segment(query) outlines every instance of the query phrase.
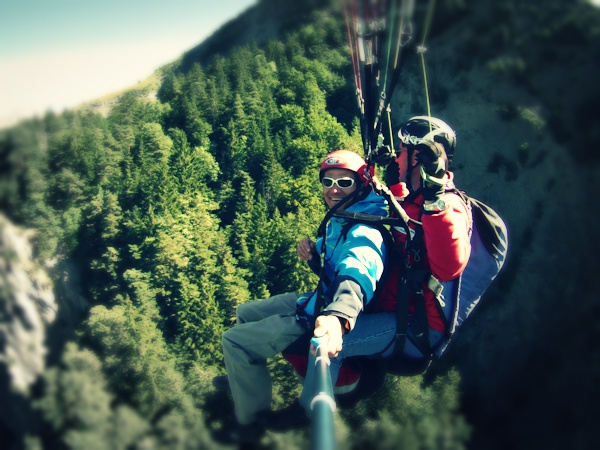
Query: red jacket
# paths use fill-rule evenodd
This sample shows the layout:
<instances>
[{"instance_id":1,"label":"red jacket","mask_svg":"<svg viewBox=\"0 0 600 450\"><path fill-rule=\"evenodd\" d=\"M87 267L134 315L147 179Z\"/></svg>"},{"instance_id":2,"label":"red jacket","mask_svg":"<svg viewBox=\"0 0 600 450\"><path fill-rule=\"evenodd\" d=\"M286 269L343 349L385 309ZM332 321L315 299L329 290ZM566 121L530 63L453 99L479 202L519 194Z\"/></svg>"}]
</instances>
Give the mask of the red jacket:
<instances>
[{"instance_id":1,"label":"red jacket","mask_svg":"<svg viewBox=\"0 0 600 450\"><path fill-rule=\"evenodd\" d=\"M416 263L422 262L425 268L430 269L434 277L442 282L453 280L460 275L466 266L470 255L470 216L466 206L458 196L452 193L444 194L444 200L448 206L445 210L435 213L422 213L423 198L420 194L412 200L405 199L407 192L404 182L390 187L390 189L410 218L422 222L425 247L425 254L411 254L407 256L409 264L414 267ZM444 322L433 293L424 283L423 288L429 326L433 329L441 332L445 331ZM392 273L386 287L386 292L382 299L382 310L390 311L396 308L397 274ZM406 236L404 230L393 229L393 234L397 249L406 253ZM419 226L411 222L410 227L414 229ZM408 308L412 313L412 305Z\"/></svg>"}]
</instances>

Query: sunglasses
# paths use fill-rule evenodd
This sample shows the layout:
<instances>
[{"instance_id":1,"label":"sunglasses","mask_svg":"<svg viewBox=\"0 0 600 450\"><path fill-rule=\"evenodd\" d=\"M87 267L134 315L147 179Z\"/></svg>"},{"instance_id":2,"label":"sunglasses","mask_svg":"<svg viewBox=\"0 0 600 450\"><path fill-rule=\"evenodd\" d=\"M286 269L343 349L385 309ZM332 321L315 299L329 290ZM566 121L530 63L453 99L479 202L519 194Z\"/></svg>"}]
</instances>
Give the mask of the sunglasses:
<instances>
[{"instance_id":1,"label":"sunglasses","mask_svg":"<svg viewBox=\"0 0 600 450\"><path fill-rule=\"evenodd\" d=\"M351 177L344 177L335 179L330 177L323 177L321 181L324 188L332 188L335 184L341 189L349 189L354 185L355 179Z\"/></svg>"}]
</instances>

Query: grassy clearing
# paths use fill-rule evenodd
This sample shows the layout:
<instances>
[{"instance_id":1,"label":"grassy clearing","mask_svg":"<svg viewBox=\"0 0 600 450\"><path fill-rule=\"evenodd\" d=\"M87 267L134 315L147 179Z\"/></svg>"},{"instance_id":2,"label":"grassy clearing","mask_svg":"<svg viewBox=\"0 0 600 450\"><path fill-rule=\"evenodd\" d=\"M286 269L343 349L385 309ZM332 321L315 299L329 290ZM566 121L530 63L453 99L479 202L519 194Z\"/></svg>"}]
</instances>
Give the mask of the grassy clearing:
<instances>
[{"instance_id":1,"label":"grassy clearing","mask_svg":"<svg viewBox=\"0 0 600 450\"><path fill-rule=\"evenodd\" d=\"M149 98L155 98L155 94L159 88L162 77L162 72L159 68L151 75L145 79L140 81L136 84L123 89L83 103L74 109L91 109L101 114L106 117L111 108L115 105L124 93L135 90L139 91L144 90L148 92Z\"/></svg>"}]
</instances>

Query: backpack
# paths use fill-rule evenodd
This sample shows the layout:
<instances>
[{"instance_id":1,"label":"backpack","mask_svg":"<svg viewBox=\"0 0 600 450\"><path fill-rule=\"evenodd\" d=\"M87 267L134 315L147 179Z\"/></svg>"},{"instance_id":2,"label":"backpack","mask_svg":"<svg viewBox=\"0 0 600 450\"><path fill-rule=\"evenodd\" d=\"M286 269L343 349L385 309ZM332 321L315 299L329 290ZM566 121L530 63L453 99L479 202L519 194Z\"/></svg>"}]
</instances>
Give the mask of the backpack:
<instances>
[{"instance_id":1,"label":"backpack","mask_svg":"<svg viewBox=\"0 0 600 450\"><path fill-rule=\"evenodd\" d=\"M460 197L471 210L473 226L470 239L471 251L467 265L462 273L455 282L457 292L454 299L454 317L451 328L444 345L436 349L435 353L438 358L447 348L451 338L478 304L482 296L503 267L508 251L508 231L505 223L496 211L481 201L469 196L463 191L454 189L453 192Z\"/></svg>"},{"instance_id":2,"label":"backpack","mask_svg":"<svg viewBox=\"0 0 600 450\"><path fill-rule=\"evenodd\" d=\"M471 252L467 265L459 277L447 282L440 282L432 276L430 271L419 268L405 267L405 256L398 253L389 226L402 226L408 234L407 215L402 218L386 218L342 212L334 214L349 220L348 228L359 222L368 224L381 232L386 243L388 258L385 264L385 269L377 286L374 297L365 310L366 313L387 309L380 306L392 303L396 305L397 321L396 350L402 351L405 339L410 338L426 357L422 360L408 360L396 351L391 355L386 355L388 372L403 375L414 375L424 372L434 359L440 357L447 349L453 335L477 306L484 293L503 267L508 249L508 233L505 223L497 212L481 201L469 196L463 191L452 188L445 191L456 195L464 202L471 214ZM425 303L421 287L424 281L434 293L442 316L447 318L446 334L439 344L433 347L429 346L427 317L425 313ZM424 249L423 231L419 223L409 244L410 250L418 252ZM411 325L413 333L407 333L409 300L410 293L413 297L415 322ZM392 210L401 208L392 196L384 190L383 193L387 198ZM401 286L395 287L389 285L399 282ZM389 295L397 297L390 300ZM385 352L377 356L384 356Z\"/></svg>"}]
</instances>

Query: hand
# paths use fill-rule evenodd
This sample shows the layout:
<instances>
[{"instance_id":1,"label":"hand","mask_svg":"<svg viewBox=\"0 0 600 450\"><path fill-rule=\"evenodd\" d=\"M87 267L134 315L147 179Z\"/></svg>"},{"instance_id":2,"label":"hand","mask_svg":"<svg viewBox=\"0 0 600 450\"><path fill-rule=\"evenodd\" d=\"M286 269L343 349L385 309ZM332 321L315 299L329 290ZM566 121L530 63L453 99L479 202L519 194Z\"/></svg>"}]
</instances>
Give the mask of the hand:
<instances>
[{"instance_id":1,"label":"hand","mask_svg":"<svg viewBox=\"0 0 600 450\"><path fill-rule=\"evenodd\" d=\"M326 344L329 357L336 357L342 349L343 335L342 324L339 318L333 315L322 315L317 317L315 322L314 337L321 337L327 335L328 339ZM316 350L315 348L311 343L311 353L315 354Z\"/></svg>"},{"instance_id":2,"label":"hand","mask_svg":"<svg viewBox=\"0 0 600 450\"><path fill-rule=\"evenodd\" d=\"M315 243L308 238L305 238L299 242L298 247L298 256L303 260L307 261L311 260L316 253Z\"/></svg>"},{"instance_id":3,"label":"hand","mask_svg":"<svg viewBox=\"0 0 600 450\"><path fill-rule=\"evenodd\" d=\"M425 201L434 201L444 193L444 187L447 180L446 169L447 171L447 157L444 149L442 145L432 141L426 140L415 146L416 153L416 160L421 166L421 175L423 182L422 194Z\"/></svg>"},{"instance_id":4,"label":"hand","mask_svg":"<svg viewBox=\"0 0 600 450\"><path fill-rule=\"evenodd\" d=\"M442 144L433 141L425 140L415 146L415 150L419 152L416 155L416 159L423 169L428 178L442 179L446 173L447 167L447 157Z\"/></svg>"},{"instance_id":5,"label":"hand","mask_svg":"<svg viewBox=\"0 0 600 450\"><path fill-rule=\"evenodd\" d=\"M394 160L395 154L394 150L390 148L387 144L386 146L382 146L376 149L375 154L375 160L378 164L382 166L386 166Z\"/></svg>"}]
</instances>

